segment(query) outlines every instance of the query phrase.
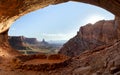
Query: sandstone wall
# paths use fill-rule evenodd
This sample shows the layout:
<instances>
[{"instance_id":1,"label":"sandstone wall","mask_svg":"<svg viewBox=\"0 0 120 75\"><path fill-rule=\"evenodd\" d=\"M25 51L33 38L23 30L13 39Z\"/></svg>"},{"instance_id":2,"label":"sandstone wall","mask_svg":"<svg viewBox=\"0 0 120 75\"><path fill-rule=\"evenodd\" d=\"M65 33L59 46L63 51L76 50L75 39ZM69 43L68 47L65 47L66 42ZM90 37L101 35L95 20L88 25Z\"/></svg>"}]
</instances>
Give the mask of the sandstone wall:
<instances>
[{"instance_id":1,"label":"sandstone wall","mask_svg":"<svg viewBox=\"0 0 120 75\"><path fill-rule=\"evenodd\" d=\"M62 54L64 54L70 56L74 56L79 55L83 52L87 50L91 50L101 46L107 46L112 44L115 43L115 42L120 40L120 31L119 27L120 25L117 17L116 20L105 21L105 20L100 21L92 25L93 24L88 24L84 26L80 27L80 29L77 34L76 36L71 39L65 44L64 45L61 49L59 53Z\"/></svg>"},{"instance_id":2,"label":"sandstone wall","mask_svg":"<svg viewBox=\"0 0 120 75\"><path fill-rule=\"evenodd\" d=\"M9 44L8 40L8 36L6 35L8 35L7 31L1 34L0 35L0 57L9 58L11 58L17 55L20 55L18 51L12 48Z\"/></svg>"}]
</instances>

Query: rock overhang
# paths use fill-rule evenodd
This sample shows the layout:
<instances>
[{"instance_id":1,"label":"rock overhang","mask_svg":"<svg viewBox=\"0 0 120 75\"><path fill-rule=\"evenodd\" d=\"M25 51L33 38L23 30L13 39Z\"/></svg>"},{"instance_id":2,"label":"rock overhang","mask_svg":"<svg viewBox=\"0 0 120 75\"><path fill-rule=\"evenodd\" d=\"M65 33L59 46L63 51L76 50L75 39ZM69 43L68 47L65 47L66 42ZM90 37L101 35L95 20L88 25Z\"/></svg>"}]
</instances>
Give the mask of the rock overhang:
<instances>
[{"instance_id":1,"label":"rock overhang","mask_svg":"<svg viewBox=\"0 0 120 75\"><path fill-rule=\"evenodd\" d=\"M12 60L10 57L14 59L17 56L21 56L18 51L10 47L8 40L8 33L7 33L9 28L14 21L24 15L35 10L45 7L52 4L57 4L69 1L70 0L0 0L0 59L3 58L7 58L7 61L10 60L8 61ZM76 67L81 69L83 65L88 66L87 69L83 67L83 69L84 69L88 70L83 73L87 73L89 71L95 71L93 70L99 71L99 68L108 67L109 69L109 64L111 67L111 63L112 59L115 59L115 64L117 61L119 66L119 52L118 50L120 46L120 42L118 39L117 43L114 44L113 47L111 45L110 47L103 49L103 47L101 51L92 50L94 51L92 52L88 52L84 53L78 57L72 59L68 62L67 60L67 65L69 62L69 65L75 69L75 66ZM116 16L119 16L115 18L116 22L120 24L120 19L119 21L120 13L120 0L72 0L75 1L82 2L95 5L103 8L111 12ZM70 70L69 72L68 68L65 67L61 69L65 71L62 71L58 69L58 72L61 71L59 75L64 74L78 74L76 70L75 71L75 73ZM118 31L120 31L120 25L118 25ZM38 63L37 67L39 71L39 69L40 65ZM31 64L33 65L32 70L34 66L36 70L36 65ZM50 74L55 73L51 71L48 73ZM16 61L18 66L19 62L19 61ZM111 61L105 61L108 59L108 60L110 59ZM91 66L93 67L89 69L89 66ZM84 57L83 59L78 59L81 58ZM25 68L26 70L26 67L24 67L21 69ZM116 34L120 34L120 33L116 33ZM111 46L112 47L112 48L110 51ZM9 70L5 70L5 72L7 71ZM12 64L9 65L13 66ZM7 62L6 66L8 64ZM78 62L79 64L79 65L77 64ZM18 73L18 72L19 71L15 72ZM90 59L93 58L95 59ZM28 66L29 66L30 65L26 65ZM12 69L11 71L13 72ZM86 74L89 75L91 74ZM96 60L96 64L95 62ZM14 62L13 64L15 64ZM104 65L105 63L105 67ZM22 66L24 66L23 64ZM97 66L97 70L96 68ZM8 73L10 73L9 71ZM20 65L21 67L21 64ZM29 68L30 69L29 67L27 69Z\"/></svg>"},{"instance_id":2,"label":"rock overhang","mask_svg":"<svg viewBox=\"0 0 120 75\"><path fill-rule=\"evenodd\" d=\"M38 9L45 7L49 5L53 5L66 2L70 1L74 1L86 3L98 6L103 8L109 11L115 15L118 16L120 16L119 11L120 13L120 0L108 0L110 1L106 0L1 0L0 3L0 12L1 10L0 15L0 33L2 33L8 30L13 22L17 19L26 14Z\"/></svg>"}]
</instances>

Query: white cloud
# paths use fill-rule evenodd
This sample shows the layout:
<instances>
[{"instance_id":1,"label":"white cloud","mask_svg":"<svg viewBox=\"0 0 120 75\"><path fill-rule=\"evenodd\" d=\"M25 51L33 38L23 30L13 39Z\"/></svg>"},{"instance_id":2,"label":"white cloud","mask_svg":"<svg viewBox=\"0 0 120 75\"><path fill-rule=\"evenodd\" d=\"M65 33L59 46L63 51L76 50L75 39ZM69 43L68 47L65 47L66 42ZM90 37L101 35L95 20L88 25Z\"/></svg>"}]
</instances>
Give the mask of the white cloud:
<instances>
[{"instance_id":1,"label":"white cloud","mask_svg":"<svg viewBox=\"0 0 120 75\"><path fill-rule=\"evenodd\" d=\"M92 23L93 24L100 20L104 20L106 18L100 15L95 15L97 14L93 15L87 17L85 22L88 23Z\"/></svg>"}]
</instances>

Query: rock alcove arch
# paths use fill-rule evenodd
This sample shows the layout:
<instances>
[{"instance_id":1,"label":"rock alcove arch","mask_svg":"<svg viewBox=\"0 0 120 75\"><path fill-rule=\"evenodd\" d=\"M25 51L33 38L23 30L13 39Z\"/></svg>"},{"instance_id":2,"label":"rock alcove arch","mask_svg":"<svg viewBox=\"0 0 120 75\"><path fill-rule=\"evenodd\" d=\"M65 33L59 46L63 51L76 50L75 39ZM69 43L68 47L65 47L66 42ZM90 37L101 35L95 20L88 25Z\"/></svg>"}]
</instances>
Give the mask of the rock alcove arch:
<instances>
[{"instance_id":1,"label":"rock alcove arch","mask_svg":"<svg viewBox=\"0 0 120 75\"><path fill-rule=\"evenodd\" d=\"M5 0L7 1L1 0L0 3L0 12L1 10L0 17L0 49L1 51L0 56L7 57L14 57L15 55L19 55L19 53L10 47L8 41L8 35L7 33L9 28L14 21L20 17L28 13L33 11L47 6L52 4L53 5L66 2L70 0ZM71 0L74 1L82 2L95 5L103 8L111 12L117 16L120 16L119 11L120 13L120 1L118 0L108 0L110 1L106 0Z\"/></svg>"}]
</instances>

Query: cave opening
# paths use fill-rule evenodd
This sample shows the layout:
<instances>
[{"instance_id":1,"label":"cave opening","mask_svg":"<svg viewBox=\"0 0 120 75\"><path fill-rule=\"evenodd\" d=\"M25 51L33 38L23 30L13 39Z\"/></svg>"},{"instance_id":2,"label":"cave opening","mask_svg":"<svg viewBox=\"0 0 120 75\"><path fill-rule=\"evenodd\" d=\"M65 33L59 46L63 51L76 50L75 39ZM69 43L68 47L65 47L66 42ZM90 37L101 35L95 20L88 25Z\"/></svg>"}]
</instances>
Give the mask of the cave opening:
<instances>
[{"instance_id":1,"label":"cave opening","mask_svg":"<svg viewBox=\"0 0 120 75\"><path fill-rule=\"evenodd\" d=\"M77 75L83 75L81 74L89 75L93 75L101 74L105 75L118 74L120 73L119 71L120 65L119 67L120 57L120 28L120 5L119 7L120 1L118 0L75 0L73 1L83 2L99 6L111 12L115 15L115 19L113 20L102 20L94 24L95 23L80 24L79 23L72 25L79 25L75 32L78 36L76 36L72 38L64 44L64 48L61 48L60 52L58 53L65 55L58 55L60 54L52 55L44 55L39 54L27 55L23 55L16 51L18 51L18 50L11 48L11 47L8 43L8 34L9 34L9 42L12 36L19 36L22 38L26 38L23 34L19 35L11 35L10 32L11 30L15 30L14 32L17 32L14 28L11 27L8 33L7 29L8 30L12 23L16 20L18 21L20 17L35 10L40 9L43 7L47 7L49 5L56 5L58 4L67 2L69 0L18 0L7 0L5 1L1 0L0 3L0 34L0 60L1 58L0 65L0 74L3 75L10 75L8 74L16 75L20 74L21 75L50 75L72 75L70 74ZM18 23L14 26L19 26L20 32L22 29L25 33L24 29L30 29L23 26L21 25L27 21L24 21L24 22L20 22L20 27ZM78 54L81 52L79 52L81 48L85 48L90 50L92 51L85 51L81 54ZM40 24L38 25L42 27L35 26L37 27L34 29L41 28L45 30L42 26L45 24L41 25ZM42 38L38 41L48 41L46 38ZM80 16L77 16L83 19L77 20L80 22L84 20L84 18ZM27 38L37 38L33 36L29 37L27 35ZM94 46L99 46L94 49L91 49L92 46L94 48ZM84 6L80 8L81 12L82 12ZM93 17L93 19L91 17L90 21L95 19L96 20L97 19ZM29 21L32 25L28 24L30 26L29 27L33 25L31 22L33 21ZM44 12L40 14L44 15L46 13ZM67 14L62 18L64 20L65 16L69 15ZM85 25L87 26L82 26L80 29L80 25ZM87 14L91 13L87 10ZM36 17L31 17L36 20ZM45 22L48 22L47 18ZM56 26L60 27L59 26L58 23ZM48 31L50 27L49 28L47 24ZM66 28L66 23L64 27L65 28ZM53 29L55 33L55 28ZM82 39L87 39L86 41ZM95 44L97 45L92 45L90 44ZM73 56L69 58L68 56ZM61 31L64 30L64 29L61 29ZM90 7L86 9L90 9ZM54 18L50 18L51 20ZM100 12L99 10L96 11ZM73 8L76 9L78 9L77 8ZM73 13L76 14L76 12ZM82 37L82 38L79 37L83 36ZM109 14L104 14L107 15ZM73 21L68 21L71 22ZM25 26L27 25L26 23ZM30 31L26 32L27 33Z\"/></svg>"},{"instance_id":2,"label":"cave opening","mask_svg":"<svg viewBox=\"0 0 120 75\"><path fill-rule=\"evenodd\" d=\"M16 20L10 28L8 33L9 37L9 41L11 46L17 50L24 54L34 54L38 53L53 54L57 54L64 44L72 38L77 35L77 32L79 32L80 27L89 23L93 24L100 20L109 20L114 19L114 15L104 9L100 8L96 6L91 5L78 2L69 1L71 2L69 2L64 3L55 5L51 5L42 9L34 11L21 17L21 18Z\"/></svg>"}]
</instances>

